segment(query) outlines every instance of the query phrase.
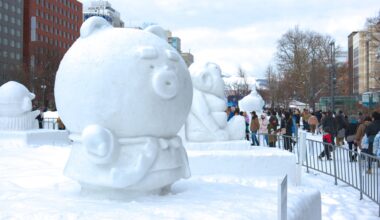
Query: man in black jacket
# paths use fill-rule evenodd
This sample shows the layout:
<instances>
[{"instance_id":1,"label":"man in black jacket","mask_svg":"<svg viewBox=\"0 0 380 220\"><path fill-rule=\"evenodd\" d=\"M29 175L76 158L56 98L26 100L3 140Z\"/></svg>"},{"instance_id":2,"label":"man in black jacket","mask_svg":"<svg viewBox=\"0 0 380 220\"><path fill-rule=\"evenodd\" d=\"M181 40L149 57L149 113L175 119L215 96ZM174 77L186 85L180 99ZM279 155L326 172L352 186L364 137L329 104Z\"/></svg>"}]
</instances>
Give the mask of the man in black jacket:
<instances>
[{"instance_id":1,"label":"man in black jacket","mask_svg":"<svg viewBox=\"0 0 380 220\"><path fill-rule=\"evenodd\" d=\"M366 136L367 134L368 142L368 150L366 153L370 155L373 155L373 145L374 139L376 135L380 130L380 113L379 113L375 111L375 112L372 113L372 117L373 121L368 125L365 131ZM369 170L368 168L368 173L370 173L372 172L371 167L371 160L369 160L369 165L368 163Z\"/></svg>"}]
</instances>

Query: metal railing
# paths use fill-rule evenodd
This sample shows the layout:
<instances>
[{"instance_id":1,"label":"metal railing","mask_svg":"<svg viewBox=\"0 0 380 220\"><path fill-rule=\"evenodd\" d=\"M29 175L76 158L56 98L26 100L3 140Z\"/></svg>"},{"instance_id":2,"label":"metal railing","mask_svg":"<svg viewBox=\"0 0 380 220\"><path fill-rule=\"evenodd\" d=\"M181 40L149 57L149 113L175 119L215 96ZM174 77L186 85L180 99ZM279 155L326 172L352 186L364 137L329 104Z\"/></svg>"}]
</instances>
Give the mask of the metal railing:
<instances>
[{"instance_id":1,"label":"metal railing","mask_svg":"<svg viewBox=\"0 0 380 220\"><path fill-rule=\"evenodd\" d=\"M58 129L57 118L45 118L44 116L42 123L43 129L51 129L55 130Z\"/></svg>"},{"instance_id":2,"label":"metal railing","mask_svg":"<svg viewBox=\"0 0 380 220\"><path fill-rule=\"evenodd\" d=\"M260 145L265 146L274 145L264 141L266 138L276 140L274 146L274 147L285 150L288 150L296 155L297 160L297 164L301 163L305 167L307 173L311 169L325 174L334 177L334 182L336 186L339 180L358 190L360 194L360 200L365 195L379 206L378 214L380 218L380 174L379 170L380 164L380 158L366 153L353 150L351 150L343 146L337 146L310 139L306 139L306 133L302 132L301 131L300 136L296 137L275 134L271 135L259 134ZM292 144L292 149L288 148L290 139Z\"/></svg>"}]
</instances>

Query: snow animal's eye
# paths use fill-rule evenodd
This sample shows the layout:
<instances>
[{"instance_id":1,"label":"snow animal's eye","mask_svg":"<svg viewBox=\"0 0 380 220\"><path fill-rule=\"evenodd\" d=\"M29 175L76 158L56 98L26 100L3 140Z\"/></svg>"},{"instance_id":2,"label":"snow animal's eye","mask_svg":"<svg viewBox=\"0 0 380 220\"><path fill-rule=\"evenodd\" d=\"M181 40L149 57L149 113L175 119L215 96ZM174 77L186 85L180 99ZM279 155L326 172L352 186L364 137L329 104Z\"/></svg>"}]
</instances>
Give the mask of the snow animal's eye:
<instances>
[{"instance_id":1,"label":"snow animal's eye","mask_svg":"<svg viewBox=\"0 0 380 220\"><path fill-rule=\"evenodd\" d=\"M178 54L172 51L168 50L166 50L166 54L169 59L175 62L178 62L179 61L179 57Z\"/></svg>"},{"instance_id":2,"label":"snow animal's eye","mask_svg":"<svg viewBox=\"0 0 380 220\"><path fill-rule=\"evenodd\" d=\"M158 57L158 53L156 49L153 47L141 47L137 49L138 53L138 54L140 58L145 59L154 59Z\"/></svg>"}]
</instances>

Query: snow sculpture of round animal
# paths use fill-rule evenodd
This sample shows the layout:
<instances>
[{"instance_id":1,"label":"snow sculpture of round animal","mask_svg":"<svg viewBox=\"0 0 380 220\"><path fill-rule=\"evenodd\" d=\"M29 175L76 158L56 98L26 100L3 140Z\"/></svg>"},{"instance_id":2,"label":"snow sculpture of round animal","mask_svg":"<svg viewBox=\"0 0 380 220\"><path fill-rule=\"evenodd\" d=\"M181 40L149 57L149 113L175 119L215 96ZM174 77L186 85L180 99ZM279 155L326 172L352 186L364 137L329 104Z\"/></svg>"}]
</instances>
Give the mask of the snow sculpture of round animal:
<instances>
[{"instance_id":1,"label":"snow sculpture of round animal","mask_svg":"<svg viewBox=\"0 0 380 220\"><path fill-rule=\"evenodd\" d=\"M185 122L191 106L192 96L192 85L190 76L185 63L175 49L158 36L165 36L165 32L159 26L153 26L145 30L121 28L114 28L108 24L106 20L99 17L92 17L84 22L80 30L80 37L67 52L62 60L56 77L55 92L57 108L63 121L71 133L70 138L74 141L72 151L64 171L65 175L78 181L84 186L91 188L104 188L146 192L155 191L166 188L176 181L181 178L188 178L190 174L186 152L177 133Z\"/></svg>"},{"instance_id":2,"label":"snow sculpture of round animal","mask_svg":"<svg viewBox=\"0 0 380 220\"><path fill-rule=\"evenodd\" d=\"M32 101L35 97L34 93L30 93L26 87L19 83L14 81L10 81L0 86L0 130L26 130L33 129L37 127L37 121L35 120L36 116L40 113L38 110L32 112Z\"/></svg>"},{"instance_id":3,"label":"snow sculpture of round animal","mask_svg":"<svg viewBox=\"0 0 380 220\"><path fill-rule=\"evenodd\" d=\"M221 69L217 64L211 63L201 64L203 63L195 63L190 66L190 71L193 84L193 101L190 113L185 125L186 137L188 141L195 142L224 141L229 140L229 135L226 129L227 123L227 116L225 112L227 107L224 92L224 82L221 77Z\"/></svg>"}]
</instances>

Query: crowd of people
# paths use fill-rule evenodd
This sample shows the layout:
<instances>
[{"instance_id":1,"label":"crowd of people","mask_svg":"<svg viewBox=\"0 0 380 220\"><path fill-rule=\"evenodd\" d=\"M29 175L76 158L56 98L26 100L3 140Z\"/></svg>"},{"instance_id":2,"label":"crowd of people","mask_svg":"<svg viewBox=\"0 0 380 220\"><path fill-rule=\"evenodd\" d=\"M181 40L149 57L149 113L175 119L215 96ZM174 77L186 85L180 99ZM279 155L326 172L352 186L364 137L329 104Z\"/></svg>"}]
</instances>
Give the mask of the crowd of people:
<instances>
[{"instance_id":1,"label":"crowd of people","mask_svg":"<svg viewBox=\"0 0 380 220\"><path fill-rule=\"evenodd\" d=\"M380 113L375 111L370 115L365 115L361 113L354 115L347 115L342 111L335 112L329 111L324 112L320 111L313 112L308 109L303 109L302 113L299 109L279 110L267 109L258 115L255 111L250 112L251 119L246 112L242 112L236 107L229 107L227 111L229 121L235 115L240 115L246 118L246 139L251 141L251 145L256 146L260 145L260 141L264 141L270 147L276 147L278 135L282 135L284 149L292 151L297 139L299 129L302 129L314 135L322 134L322 140L324 144L324 148L318 157L321 161L324 158L331 160L331 153L334 146L342 146L346 144L350 150L349 155L349 159L352 163L357 161L357 153L359 150L369 155L374 155L380 158ZM370 161L368 167L368 173L372 173Z\"/></svg>"}]
</instances>

